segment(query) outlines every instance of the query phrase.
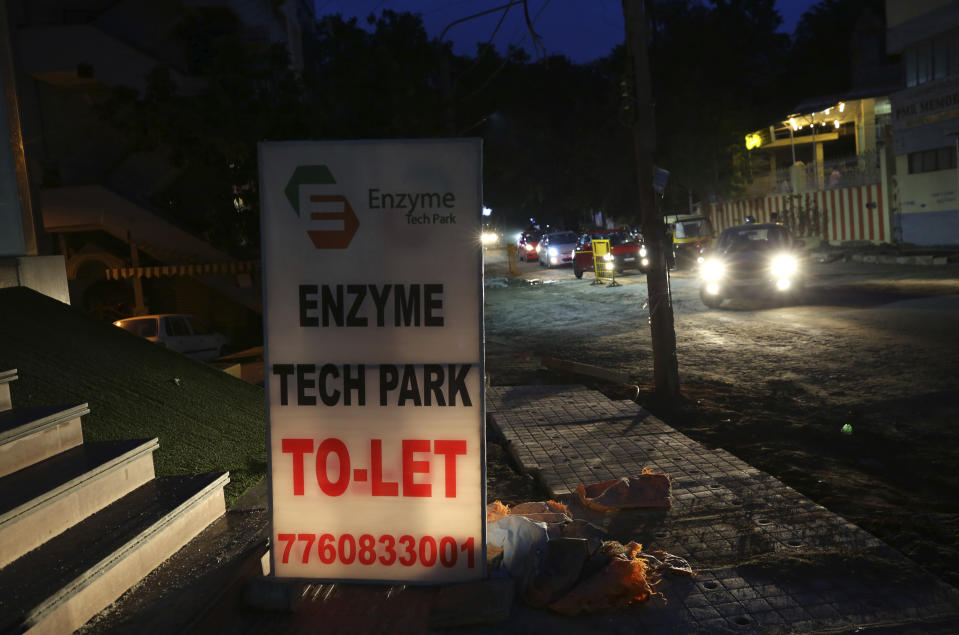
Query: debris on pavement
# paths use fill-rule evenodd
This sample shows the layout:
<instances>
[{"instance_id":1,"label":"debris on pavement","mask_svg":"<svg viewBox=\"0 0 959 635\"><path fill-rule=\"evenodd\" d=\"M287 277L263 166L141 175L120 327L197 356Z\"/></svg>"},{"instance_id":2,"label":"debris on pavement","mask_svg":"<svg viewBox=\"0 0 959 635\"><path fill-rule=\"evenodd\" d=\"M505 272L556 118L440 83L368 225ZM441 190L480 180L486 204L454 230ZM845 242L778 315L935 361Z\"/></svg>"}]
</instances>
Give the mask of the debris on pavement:
<instances>
[{"instance_id":1,"label":"debris on pavement","mask_svg":"<svg viewBox=\"0 0 959 635\"><path fill-rule=\"evenodd\" d=\"M667 509L671 507L671 484L669 476L664 473L655 473L644 467L641 474L602 482L586 486L579 484L576 491L584 505L596 511L607 512L617 509L646 508L657 509Z\"/></svg>"},{"instance_id":2,"label":"debris on pavement","mask_svg":"<svg viewBox=\"0 0 959 635\"><path fill-rule=\"evenodd\" d=\"M501 567L490 572L493 577L510 577L516 581L518 590L522 590L535 573L546 550L549 541L546 523L534 521L522 516L506 516L487 523L487 544L503 549Z\"/></svg>"},{"instance_id":3,"label":"debris on pavement","mask_svg":"<svg viewBox=\"0 0 959 635\"><path fill-rule=\"evenodd\" d=\"M636 557L643 547L637 543L631 542L625 546L623 553L611 558L602 570L581 582L558 600L548 605L551 610L566 615L573 615L610 609L648 600L654 593L647 575L648 565L645 559Z\"/></svg>"},{"instance_id":4,"label":"debris on pavement","mask_svg":"<svg viewBox=\"0 0 959 635\"><path fill-rule=\"evenodd\" d=\"M561 503L550 500L551 501L524 503L512 507L508 513L513 516L522 516L537 521L549 523L559 523L573 520L567 506Z\"/></svg>"},{"instance_id":5,"label":"debris on pavement","mask_svg":"<svg viewBox=\"0 0 959 635\"><path fill-rule=\"evenodd\" d=\"M488 529L488 551L496 553L490 561L491 577L510 578L516 582L516 592L533 608L546 608L565 615L594 612L645 601L658 594L652 589L665 574L696 576L691 566L685 559L661 550L643 552L640 543L630 542L625 545L609 540L604 530L584 520L573 518L567 506L555 501L523 503L511 508L496 500L487 507ZM598 498L623 481L639 496L623 497L621 492L614 491L615 501L605 499L599 504L603 510L614 509L608 506L624 499L632 507L661 506L662 501L669 502L669 480L667 475L644 470L639 476L600 483Z\"/></svg>"},{"instance_id":6,"label":"debris on pavement","mask_svg":"<svg viewBox=\"0 0 959 635\"><path fill-rule=\"evenodd\" d=\"M558 600L548 605L551 610L567 615L600 611L646 601L658 594L652 589L665 574L675 574L690 577L696 576L686 559L661 551L643 552L641 544L634 542L626 544L611 541L606 543L592 558L585 568L585 579ZM602 567L590 575L588 571L598 563Z\"/></svg>"},{"instance_id":7,"label":"debris on pavement","mask_svg":"<svg viewBox=\"0 0 959 635\"><path fill-rule=\"evenodd\" d=\"M544 608L567 594L578 583L582 570L590 555L587 540L578 538L555 538L548 541L546 556L542 566L526 586L523 597L527 604L536 608Z\"/></svg>"},{"instance_id":8,"label":"debris on pavement","mask_svg":"<svg viewBox=\"0 0 959 635\"><path fill-rule=\"evenodd\" d=\"M509 510L508 506L504 505L501 501L497 500L487 505L487 513L486 522L489 523L509 515Z\"/></svg>"},{"instance_id":9,"label":"debris on pavement","mask_svg":"<svg viewBox=\"0 0 959 635\"><path fill-rule=\"evenodd\" d=\"M573 520L567 506L557 501L533 502L522 503L510 508L498 500L487 505L487 523L508 516L522 516L537 521L551 523L557 523Z\"/></svg>"}]
</instances>

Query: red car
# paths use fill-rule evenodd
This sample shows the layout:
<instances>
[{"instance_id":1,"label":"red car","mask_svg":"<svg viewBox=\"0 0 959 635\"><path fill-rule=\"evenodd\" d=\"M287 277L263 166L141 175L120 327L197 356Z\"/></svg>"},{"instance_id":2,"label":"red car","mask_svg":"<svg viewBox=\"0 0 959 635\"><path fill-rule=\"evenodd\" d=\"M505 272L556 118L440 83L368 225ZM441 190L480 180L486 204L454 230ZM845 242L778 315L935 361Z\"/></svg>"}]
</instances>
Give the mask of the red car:
<instances>
[{"instance_id":1,"label":"red car","mask_svg":"<svg viewBox=\"0 0 959 635\"><path fill-rule=\"evenodd\" d=\"M628 268L634 268L646 273L649 265L646 247L642 244L641 240L634 237L629 232L616 230L617 231L594 231L581 236L574 251L573 272L577 279L582 277L584 271L594 271L592 244L593 239L604 239L610 241L610 250L617 274Z\"/></svg>"},{"instance_id":2,"label":"red car","mask_svg":"<svg viewBox=\"0 0 959 635\"><path fill-rule=\"evenodd\" d=\"M538 260L537 245L545 232L540 230L530 230L522 233L517 243L517 259L526 262L534 262Z\"/></svg>"}]
</instances>

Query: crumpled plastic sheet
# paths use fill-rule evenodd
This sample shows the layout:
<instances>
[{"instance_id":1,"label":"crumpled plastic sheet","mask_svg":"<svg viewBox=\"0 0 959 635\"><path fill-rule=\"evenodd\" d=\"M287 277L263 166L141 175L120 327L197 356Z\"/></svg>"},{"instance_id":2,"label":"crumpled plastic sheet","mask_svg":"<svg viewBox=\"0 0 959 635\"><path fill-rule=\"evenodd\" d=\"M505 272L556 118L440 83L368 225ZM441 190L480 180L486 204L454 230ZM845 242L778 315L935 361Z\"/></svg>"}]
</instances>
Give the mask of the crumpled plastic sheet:
<instances>
[{"instance_id":1,"label":"crumpled plastic sheet","mask_svg":"<svg viewBox=\"0 0 959 635\"><path fill-rule=\"evenodd\" d=\"M510 577L516 580L518 590L522 590L539 567L546 552L548 538L546 522L538 522L522 516L506 516L487 524L487 543L503 549L502 567L491 575L502 577Z\"/></svg>"}]
</instances>

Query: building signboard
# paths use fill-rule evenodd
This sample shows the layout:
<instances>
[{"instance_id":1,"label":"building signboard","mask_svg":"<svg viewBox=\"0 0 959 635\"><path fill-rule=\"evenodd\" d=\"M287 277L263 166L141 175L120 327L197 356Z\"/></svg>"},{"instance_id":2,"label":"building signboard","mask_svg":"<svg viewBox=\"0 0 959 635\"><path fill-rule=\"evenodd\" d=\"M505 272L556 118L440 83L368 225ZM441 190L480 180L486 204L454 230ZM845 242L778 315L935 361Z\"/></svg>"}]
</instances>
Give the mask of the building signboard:
<instances>
[{"instance_id":1,"label":"building signboard","mask_svg":"<svg viewBox=\"0 0 959 635\"><path fill-rule=\"evenodd\" d=\"M893 131L893 143L895 155L901 155L955 145L954 135L959 132L959 79L946 79L906 89L890 95Z\"/></svg>"},{"instance_id":2,"label":"building signboard","mask_svg":"<svg viewBox=\"0 0 959 635\"><path fill-rule=\"evenodd\" d=\"M274 576L285 578L441 583L480 579L485 573L485 426L482 337L481 146L477 139L448 140L261 143L259 147L262 229L268 444L272 523L271 556Z\"/></svg>"}]
</instances>

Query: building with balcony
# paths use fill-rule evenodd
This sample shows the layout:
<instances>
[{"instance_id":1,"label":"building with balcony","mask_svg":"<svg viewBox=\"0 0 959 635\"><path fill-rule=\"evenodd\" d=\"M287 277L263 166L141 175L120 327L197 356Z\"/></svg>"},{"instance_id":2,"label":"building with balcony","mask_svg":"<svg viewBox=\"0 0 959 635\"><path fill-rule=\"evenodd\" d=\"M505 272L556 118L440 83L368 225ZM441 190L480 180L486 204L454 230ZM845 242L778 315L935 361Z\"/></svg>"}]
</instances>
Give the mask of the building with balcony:
<instances>
[{"instance_id":1,"label":"building with balcony","mask_svg":"<svg viewBox=\"0 0 959 635\"><path fill-rule=\"evenodd\" d=\"M198 313L213 323L212 312L235 324L251 322L249 315L259 313L261 296L255 267L237 261L185 230L182 224L151 203L181 172L162 152L131 152L118 133L103 122L95 110L118 85L143 94L148 74L162 66L182 94L188 95L202 87L188 49L176 29L186 10L209 10L213 16L228 13L246 42L286 46L293 70L303 69L305 49L311 41L314 16L310 0L2 0L0 37L9 47L4 59L9 71L4 77L9 118L14 125L22 170L20 189L28 189L30 196L20 198L24 218L0 205L0 215L24 226L26 235L36 235L34 252L64 255L72 303L84 308L136 313L157 310ZM234 324L221 324L228 332Z\"/></svg>"},{"instance_id":2,"label":"building with balcony","mask_svg":"<svg viewBox=\"0 0 959 635\"><path fill-rule=\"evenodd\" d=\"M888 56L898 56L899 62L891 65L876 43L877 24L864 20L852 35L855 86L843 93L805 100L778 121L745 135L748 154L747 182L740 198L712 203L708 208L718 229L741 222L748 215L761 220L779 220L793 226L801 236L834 244L852 241L927 246L959 245L959 2L953 0L886 1L886 24L881 30Z\"/></svg>"},{"instance_id":3,"label":"building with balcony","mask_svg":"<svg viewBox=\"0 0 959 635\"><path fill-rule=\"evenodd\" d=\"M836 244L848 241L892 242L895 234L887 196L890 187L886 177L888 160L890 101L883 88L874 86L847 91L842 94L806 100L779 121L745 136L748 153L747 181L741 198L711 204L709 210L718 229L741 223L747 215L763 221L783 221L809 243L818 241Z\"/></svg>"}]
</instances>

